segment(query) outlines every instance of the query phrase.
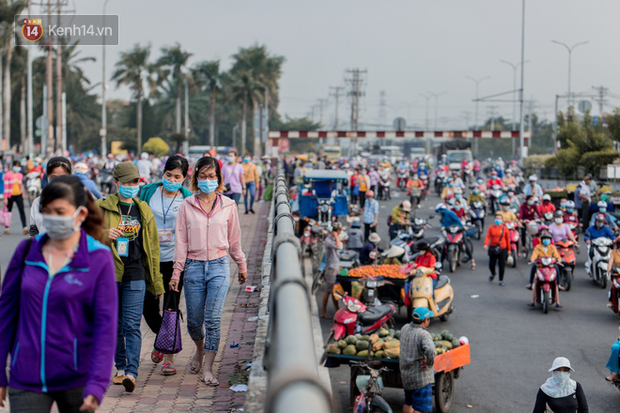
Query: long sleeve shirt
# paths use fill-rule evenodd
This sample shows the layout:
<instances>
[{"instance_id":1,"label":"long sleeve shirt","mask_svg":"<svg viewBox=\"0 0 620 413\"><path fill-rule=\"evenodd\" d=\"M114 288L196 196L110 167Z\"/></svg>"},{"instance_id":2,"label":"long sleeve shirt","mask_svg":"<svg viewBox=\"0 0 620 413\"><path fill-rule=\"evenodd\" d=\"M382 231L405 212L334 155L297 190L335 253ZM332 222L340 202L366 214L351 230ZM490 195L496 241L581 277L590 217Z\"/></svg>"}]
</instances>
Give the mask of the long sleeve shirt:
<instances>
[{"instance_id":1,"label":"long sleeve shirt","mask_svg":"<svg viewBox=\"0 0 620 413\"><path fill-rule=\"evenodd\" d=\"M552 244L546 247L542 244L538 244L534 249L530 259L531 262L543 257L551 257L557 260L562 260L555 246Z\"/></svg>"},{"instance_id":2,"label":"long sleeve shirt","mask_svg":"<svg viewBox=\"0 0 620 413\"><path fill-rule=\"evenodd\" d=\"M614 235L612 230L608 226L604 225L601 229L595 227L597 226L590 226L586 231L583 238L587 241L602 237L606 237L613 241Z\"/></svg>"},{"instance_id":3,"label":"long sleeve shirt","mask_svg":"<svg viewBox=\"0 0 620 413\"><path fill-rule=\"evenodd\" d=\"M534 220L537 218L541 218L541 215L536 205L531 205L531 206L526 202L521 205L519 212L519 218L522 220Z\"/></svg>"},{"instance_id":4,"label":"long sleeve shirt","mask_svg":"<svg viewBox=\"0 0 620 413\"><path fill-rule=\"evenodd\" d=\"M547 411L546 408L548 405L552 412L565 412L588 413L589 411L585 395L581 386L577 381L576 392L567 396L555 398L549 396L539 389L536 399L536 401L533 413L543 413Z\"/></svg>"},{"instance_id":5,"label":"long sleeve shirt","mask_svg":"<svg viewBox=\"0 0 620 413\"><path fill-rule=\"evenodd\" d=\"M256 182L257 185L259 181L259 177L256 166L254 163L250 162L244 162L242 165L244 172L244 179L246 184L252 182Z\"/></svg>"},{"instance_id":6,"label":"long sleeve shirt","mask_svg":"<svg viewBox=\"0 0 620 413\"><path fill-rule=\"evenodd\" d=\"M400 354L399 365L403 386L405 390L415 390L420 389L429 384L434 384L434 371L433 366L436 354L435 345L429 332L425 329L410 322L402 328L400 339ZM426 361L426 368L422 368L421 363L422 359Z\"/></svg>"},{"instance_id":7,"label":"long sleeve shirt","mask_svg":"<svg viewBox=\"0 0 620 413\"><path fill-rule=\"evenodd\" d=\"M448 210L444 210L444 211L441 217L440 222L442 227L459 226L463 226L463 224L456 214L452 211Z\"/></svg>"},{"instance_id":8,"label":"long sleeve shirt","mask_svg":"<svg viewBox=\"0 0 620 413\"><path fill-rule=\"evenodd\" d=\"M509 236L510 232L503 224L499 225L493 224L488 228L484 243L485 246L495 246L499 245L501 249L507 249L508 253L510 253L510 240Z\"/></svg>"}]
</instances>

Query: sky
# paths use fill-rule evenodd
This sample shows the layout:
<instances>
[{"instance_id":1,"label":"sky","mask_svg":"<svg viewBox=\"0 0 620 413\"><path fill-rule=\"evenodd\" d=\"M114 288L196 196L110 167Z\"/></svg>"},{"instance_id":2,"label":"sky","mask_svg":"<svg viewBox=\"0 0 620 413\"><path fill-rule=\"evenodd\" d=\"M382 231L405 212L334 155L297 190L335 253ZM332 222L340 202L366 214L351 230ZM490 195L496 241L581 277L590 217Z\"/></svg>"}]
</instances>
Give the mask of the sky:
<instances>
[{"instance_id":1,"label":"sky","mask_svg":"<svg viewBox=\"0 0 620 413\"><path fill-rule=\"evenodd\" d=\"M161 47L178 42L193 55L189 64L220 58L222 69L230 68L232 55L240 48L264 43L272 53L286 57L280 85L280 114L294 117L311 116L328 130L335 126L336 101L328 96L330 86L346 86L346 69L364 69L364 95L360 103L360 124L369 129L387 129L396 117L404 117L409 128L462 129L474 123L476 85L468 77L489 79L480 82L479 96L483 97L513 90L513 68L499 60L519 63L521 56L521 0L318 0L308 1L286 0L175 0L108 0L106 12L120 16L120 45L107 47L106 72L111 74L119 53L130 48L136 43L153 45L152 58L158 58ZM524 86L526 106L545 118L552 118L556 94L566 95L568 84L568 51L552 39L571 45L583 41L590 42L572 51L572 93L596 93L591 87L603 85L620 97L620 25L616 22L620 12L620 0L526 0L525 21L525 63ZM512 118L512 102L480 102L478 123L494 115ZM85 74L94 84L101 81L101 46L82 46L83 54L97 58L97 62L84 64ZM100 14L104 0L69 0L77 14ZM350 100L343 95L338 108L340 129L349 128ZM109 85L108 98L130 99L129 90ZM609 96L605 111L620 105L620 100ZM441 94L435 99L421 96L429 93ZM599 114L598 103L593 101L593 114ZM321 115L319 99L325 99ZM560 99L560 110L567 103ZM501 99L513 99L509 93Z\"/></svg>"}]
</instances>

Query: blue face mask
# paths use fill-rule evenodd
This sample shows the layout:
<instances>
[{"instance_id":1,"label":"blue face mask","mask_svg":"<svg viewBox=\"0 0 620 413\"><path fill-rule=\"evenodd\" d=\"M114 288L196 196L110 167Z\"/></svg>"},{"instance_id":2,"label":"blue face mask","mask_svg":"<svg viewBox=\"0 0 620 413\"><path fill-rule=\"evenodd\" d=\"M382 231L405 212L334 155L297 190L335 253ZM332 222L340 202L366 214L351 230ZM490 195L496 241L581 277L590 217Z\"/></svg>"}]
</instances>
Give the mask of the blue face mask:
<instances>
[{"instance_id":1,"label":"blue face mask","mask_svg":"<svg viewBox=\"0 0 620 413\"><path fill-rule=\"evenodd\" d=\"M461 206L459 205L455 205L455 209L458 210L462 209L461 208Z\"/></svg>"},{"instance_id":2,"label":"blue face mask","mask_svg":"<svg viewBox=\"0 0 620 413\"><path fill-rule=\"evenodd\" d=\"M566 207L566 203L561 203L560 206L561 208L565 208Z\"/></svg>"},{"instance_id":3,"label":"blue face mask","mask_svg":"<svg viewBox=\"0 0 620 413\"><path fill-rule=\"evenodd\" d=\"M550 245L551 241L550 239L543 239L542 242L543 245L548 246Z\"/></svg>"},{"instance_id":4,"label":"blue face mask","mask_svg":"<svg viewBox=\"0 0 620 413\"><path fill-rule=\"evenodd\" d=\"M128 199L131 198L135 198L138 194L140 190L140 186L130 186L120 185L119 192L119 194L123 197Z\"/></svg>"},{"instance_id":5,"label":"blue face mask","mask_svg":"<svg viewBox=\"0 0 620 413\"><path fill-rule=\"evenodd\" d=\"M162 182L165 189L170 192L175 192L181 189L182 185L182 182L172 182L168 180L164 177L163 179L162 177Z\"/></svg>"},{"instance_id":6,"label":"blue face mask","mask_svg":"<svg viewBox=\"0 0 620 413\"><path fill-rule=\"evenodd\" d=\"M599 212L604 213L606 213L606 208L599 208Z\"/></svg>"},{"instance_id":7,"label":"blue face mask","mask_svg":"<svg viewBox=\"0 0 620 413\"><path fill-rule=\"evenodd\" d=\"M17 173L20 172L21 172L21 168L19 167L14 167L12 168L13 172Z\"/></svg>"},{"instance_id":8,"label":"blue face mask","mask_svg":"<svg viewBox=\"0 0 620 413\"><path fill-rule=\"evenodd\" d=\"M478 194L479 192L479 190L478 189L474 189L473 192L474 194Z\"/></svg>"},{"instance_id":9,"label":"blue face mask","mask_svg":"<svg viewBox=\"0 0 620 413\"><path fill-rule=\"evenodd\" d=\"M250 161L250 158L244 158L243 161L247 163Z\"/></svg>"},{"instance_id":10,"label":"blue face mask","mask_svg":"<svg viewBox=\"0 0 620 413\"><path fill-rule=\"evenodd\" d=\"M234 157L230 156L227 157L227 162L229 163L233 163L234 161Z\"/></svg>"},{"instance_id":11,"label":"blue face mask","mask_svg":"<svg viewBox=\"0 0 620 413\"><path fill-rule=\"evenodd\" d=\"M573 208L567 208L567 212L570 213L574 212L573 211Z\"/></svg>"},{"instance_id":12,"label":"blue face mask","mask_svg":"<svg viewBox=\"0 0 620 413\"><path fill-rule=\"evenodd\" d=\"M477 180L478 185L479 184L482 184L483 182L483 180Z\"/></svg>"},{"instance_id":13,"label":"blue face mask","mask_svg":"<svg viewBox=\"0 0 620 413\"><path fill-rule=\"evenodd\" d=\"M534 201L528 201L529 202L527 202L529 206L530 204L530 206L534 204Z\"/></svg>"},{"instance_id":14,"label":"blue face mask","mask_svg":"<svg viewBox=\"0 0 620 413\"><path fill-rule=\"evenodd\" d=\"M494 221L496 225L501 225L503 221L499 219L497 219Z\"/></svg>"},{"instance_id":15,"label":"blue face mask","mask_svg":"<svg viewBox=\"0 0 620 413\"><path fill-rule=\"evenodd\" d=\"M454 185L455 184L451 183L449 185L450 188L454 187Z\"/></svg>"},{"instance_id":16,"label":"blue face mask","mask_svg":"<svg viewBox=\"0 0 620 413\"><path fill-rule=\"evenodd\" d=\"M208 194L212 193L218 188L219 184L218 180L216 179L208 179L204 180L198 180L198 187L203 193Z\"/></svg>"}]
</instances>

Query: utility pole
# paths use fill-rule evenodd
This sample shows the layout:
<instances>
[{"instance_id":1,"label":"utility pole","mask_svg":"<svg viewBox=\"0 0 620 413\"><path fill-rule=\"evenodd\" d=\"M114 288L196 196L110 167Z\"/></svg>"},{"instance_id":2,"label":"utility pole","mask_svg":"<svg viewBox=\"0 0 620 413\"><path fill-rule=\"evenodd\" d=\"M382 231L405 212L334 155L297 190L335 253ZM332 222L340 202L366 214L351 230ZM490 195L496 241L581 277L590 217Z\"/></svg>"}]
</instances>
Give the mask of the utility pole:
<instances>
[{"instance_id":1,"label":"utility pole","mask_svg":"<svg viewBox=\"0 0 620 413\"><path fill-rule=\"evenodd\" d=\"M351 130L357 131L359 126L359 99L364 93L362 90L362 86L363 82L362 75L366 75L367 71L358 69L353 69L345 71L352 76L346 80L350 87L349 96L351 96ZM357 155L358 143L358 138L355 138L354 143L354 155Z\"/></svg>"},{"instance_id":2,"label":"utility pole","mask_svg":"<svg viewBox=\"0 0 620 413\"><path fill-rule=\"evenodd\" d=\"M517 69L521 63L512 63L508 61L504 60L500 60L500 62L507 64L513 69L513 92L512 115L512 126L511 130L515 131L516 123L516 110L517 94L516 96L517 90ZM512 153L515 154L515 139L511 137L512 147Z\"/></svg>"},{"instance_id":3,"label":"utility pole","mask_svg":"<svg viewBox=\"0 0 620 413\"><path fill-rule=\"evenodd\" d=\"M53 121L54 123L53 98L53 91L52 78L53 74L52 61L52 52L53 54L51 39L48 34L47 45L46 70L47 102L47 144L46 155L52 156L55 149L55 143ZM48 0L47 9L48 19L51 23L51 0Z\"/></svg>"},{"instance_id":4,"label":"utility pole","mask_svg":"<svg viewBox=\"0 0 620 413\"><path fill-rule=\"evenodd\" d=\"M530 148L532 144L533 136L533 129L532 131L533 125L533 119L532 121L534 110L535 102L533 99L528 101L528 108L529 112L528 117L528 129L530 133L530 137L528 141L528 148Z\"/></svg>"},{"instance_id":5,"label":"utility pole","mask_svg":"<svg viewBox=\"0 0 620 413\"><path fill-rule=\"evenodd\" d=\"M606 102L605 97L606 96L609 89L601 85L601 86L597 87L593 86L592 88L598 92L598 98L594 99L598 102L600 115L602 118L604 110L604 106Z\"/></svg>"},{"instance_id":6,"label":"utility pole","mask_svg":"<svg viewBox=\"0 0 620 413\"><path fill-rule=\"evenodd\" d=\"M56 48L56 122L57 138L61 140L61 146L62 156L65 156L66 146L63 137L64 136L63 113L62 109L63 105L62 101L63 91L62 66L62 39L58 37ZM61 1L57 0L57 23L60 28L61 25Z\"/></svg>"},{"instance_id":7,"label":"utility pole","mask_svg":"<svg viewBox=\"0 0 620 413\"><path fill-rule=\"evenodd\" d=\"M344 87L340 86L332 87L331 85L330 88L329 97L334 97L335 101L335 113L334 130L338 131L339 127L338 111L339 109L339 99L341 95L341 93L344 89Z\"/></svg>"},{"instance_id":8,"label":"utility pole","mask_svg":"<svg viewBox=\"0 0 620 413\"><path fill-rule=\"evenodd\" d=\"M524 113L523 109L524 97L524 83L525 39L525 0L522 0L522 20L521 47L521 67L520 90L519 96L520 106L520 123L519 146L520 147L519 154L519 163L520 167L524 167L524 157L524 152L527 150L524 146Z\"/></svg>"},{"instance_id":9,"label":"utility pole","mask_svg":"<svg viewBox=\"0 0 620 413\"><path fill-rule=\"evenodd\" d=\"M438 110L438 97L447 93L448 92L434 93L428 92L430 96L434 97L435 99L434 112L434 125L433 129L436 131L437 130Z\"/></svg>"},{"instance_id":10,"label":"utility pole","mask_svg":"<svg viewBox=\"0 0 620 413\"><path fill-rule=\"evenodd\" d=\"M482 81L490 79L490 76L486 76L478 79L468 76L465 77L475 82L476 86L475 110L474 121L474 130L478 130L478 122L479 100L479 85ZM474 137L473 142L474 156L477 157L478 155L478 141Z\"/></svg>"},{"instance_id":11,"label":"utility pole","mask_svg":"<svg viewBox=\"0 0 620 413\"><path fill-rule=\"evenodd\" d=\"M107 153L107 121L106 98L107 79L106 78L106 40L105 31L104 29L102 52L102 108L101 112L102 120L102 124L100 132L101 140L101 156L105 157ZM105 0L103 8L103 27L105 27L106 13L106 7L109 0Z\"/></svg>"},{"instance_id":12,"label":"utility pole","mask_svg":"<svg viewBox=\"0 0 620 413\"><path fill-rule=\"evenodd\" d=\"M491 131L494 131L495 129L495 117L496 119L498 105L489 105L488 107L488 111L491 121Z\"/></svg>"},{"instance_id":13,"label":"utility pole","mask_svg":"<svg viewBox=\"0 0 620 413\"><path fill-rule=\"evenodd\" d=\"M32 71L32 52L30 48L26 46L27 60L27 131L27 149L28 153L32 158L34 151L33 132L33 94ZM31 0L28 3L28 14L31 15ZM44 147L41 148L42 153L44 153Z\"/></svg>"},{"instance_id":14,"label":"utility pole","mask_svg":"<svg viewBox=\"0 0 620 413\"><path fill-rule=\"evenodd\" d=\"M433 95L432 94L427 92L427 93L424 94L420 93L420 96L424 97L426 101L426 107L425 126L425 131L428 131L430 126L429 125L429 102Z\"/></svg>"},{"instance_id":15,"label":"utility pole","mask_svg":"<svg viewBox=\"0 0 620 413\"><path fill-rule=\"evenodd\" d=\"M189 135L191 130L189 126L189 105L188 84L188 80L186 75L184 78L184 104L185 108L184 119L184 129L185 134L184 147L184 153L189 159ZM140 145L142 140L140 136L139 138ZM139 146L138 151L142 150Z\"/></svg>"}]
</instances>

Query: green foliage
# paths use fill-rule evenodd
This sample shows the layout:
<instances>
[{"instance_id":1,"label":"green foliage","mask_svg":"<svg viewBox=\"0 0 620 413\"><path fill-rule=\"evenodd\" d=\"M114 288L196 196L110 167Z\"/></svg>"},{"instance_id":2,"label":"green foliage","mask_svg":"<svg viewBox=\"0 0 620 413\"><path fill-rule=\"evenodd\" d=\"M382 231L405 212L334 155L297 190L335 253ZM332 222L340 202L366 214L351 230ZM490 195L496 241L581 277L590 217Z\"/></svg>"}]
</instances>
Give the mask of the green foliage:
<instances>
[{"instance_id":1,"label":"green foliage","mask_svg":"<svg viewBox=\"0 0 620 413\"><path fill-rule=\"evenodd\" d=\"M544 167L547 160L554 157L552 156L554 155L530 155L524 159L524 164L525 168L537 168Z\"/></svg>"},{"instance_id":2,"label":"green foliage","mask_svg":"<svg viewBox=\"0 0 620 413\"><path fill-rule=\"evenodd\" d=\"M169 153L170 147L162 138L158 137L153 137L148 139L146 143L142 146L142 151L152 154L157 157L163 156Z\"/></svg>"},{"instance_id":3,"label":"green foliage","mask_svg":"<svg viewBox=\"0 0 620 413\"><path fill-rule=\"evenodd\" d=\"M612 149L605 149L605 150L593 152L586 153L581 157L580 162L581 165L584 166L587 171L596 172L607 165L611 164L620 157L620 153Z\"/></svg>"}]
</instances>

